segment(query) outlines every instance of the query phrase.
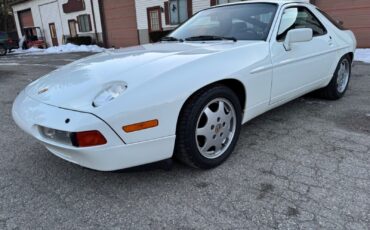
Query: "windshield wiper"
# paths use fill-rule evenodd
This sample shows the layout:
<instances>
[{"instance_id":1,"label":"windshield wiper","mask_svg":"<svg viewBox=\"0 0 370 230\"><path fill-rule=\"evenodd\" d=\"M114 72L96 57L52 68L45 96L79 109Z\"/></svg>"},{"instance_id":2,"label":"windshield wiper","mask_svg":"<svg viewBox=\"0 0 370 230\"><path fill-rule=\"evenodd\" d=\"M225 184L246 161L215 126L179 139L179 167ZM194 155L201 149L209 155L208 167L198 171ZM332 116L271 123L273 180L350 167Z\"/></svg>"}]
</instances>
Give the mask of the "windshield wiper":
<instances>
[{"instance_id":1,"label":"windshield wiper","mask_svg":"<svg viewBox=\"0 0 370 230\"><path fill-rule=\"evenodd\" d=\"M237 42L237 39L234 37L227 37L211 35L202 35L200 36L196 36L185 38L185 41L199 41L216 40L231 40L235 42Z\"/></svg>"},{"instance_id":2,"label":"windshield wiper","mask_svg":"<svg viewBox=\"0 0 370 230\"><path fill-rule=\"evenodd\" d=\"M161 37L160 41L174 41L183 42L183 39L179 39L174 37L168 36L166 36L162 38Z\"/></svg>"}]
</instances>

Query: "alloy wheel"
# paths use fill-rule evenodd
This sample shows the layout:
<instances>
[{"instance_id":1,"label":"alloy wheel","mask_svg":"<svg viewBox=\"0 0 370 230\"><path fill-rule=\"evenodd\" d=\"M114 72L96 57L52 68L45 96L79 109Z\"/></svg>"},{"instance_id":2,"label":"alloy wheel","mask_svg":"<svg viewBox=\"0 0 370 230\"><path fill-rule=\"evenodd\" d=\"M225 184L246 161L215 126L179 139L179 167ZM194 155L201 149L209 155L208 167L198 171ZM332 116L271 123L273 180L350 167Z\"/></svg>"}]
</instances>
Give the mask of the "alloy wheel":
<instances>
[{"instance_id":1,"label":"alloy wheel","mask_svg":"<svg viewBox=\"0 0 370 230\"><path fill-rule=\"evenodd\" d=\"M338 71L337 84L337 89L339 93L343 93L345 90L348 84L350 75L350 64L348 60L347 59L343 59L341 63Z\"/></svg>"},{"instance_id":2,"label":"alloy wheel","mask_svg":"<svg viewBox=\"0 0 370 230\"><path fill-rule=\"evenodd\" d=\"M217 98L208 103L203 109L198 119L196 129L196 141L198 149L201 155L209 159L214 159L220 156L227 150L233 139L236 129L236 115L234 107L232 103L228 100L224 98Z\"/></svg>"}]
</instances>

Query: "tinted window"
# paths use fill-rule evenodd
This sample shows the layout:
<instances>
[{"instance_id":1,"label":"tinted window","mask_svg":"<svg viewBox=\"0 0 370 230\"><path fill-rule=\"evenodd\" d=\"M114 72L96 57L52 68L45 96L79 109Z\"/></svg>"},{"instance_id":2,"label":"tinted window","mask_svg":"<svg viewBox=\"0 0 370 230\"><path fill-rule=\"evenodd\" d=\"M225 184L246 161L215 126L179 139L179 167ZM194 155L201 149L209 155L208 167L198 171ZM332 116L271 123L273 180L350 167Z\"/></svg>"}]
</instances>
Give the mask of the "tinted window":
<instances>
[{"instance_id":1,"label":"tinted window","mask_svg":"<svg viewBox=\"0 0 370 230\"><path fill-rule=\"evenodd\" d=\"M318 11L325 17L334 25L339 29L342 30L346 30L346 28L337 21L330 16L330 15L323 11L317 8Z\"/></svg>"},{"instance_id":2,"label":"tinted window","mask_svg":"<svg viewBox=\"0 0 370 230\"><path fill-rule=\"evenodd\" d=\"M277 4L259 3L250 3L248 4L241 4L217 7L202 11L195 15L172 33L169 36L182 39L199 36L210 36L233 37L239 40L266 40L270 30L277 8Z\"/></svg>"},{"instance_id":3,"label":"tinted window","mask_svg":"<svg viewBox=\"0 0 370 230\"><path fill-rule=\"evenodd\" d=\"M313 30L313 36L320 36L326 34L326 30L324 26L322 24L307 8L303 7L292 7L284 10L284 11L280 24L277 39L280 41L284 40L286 35L287 34L289 30L303 28L309 28Z\"/></svg>"}]
</instances>

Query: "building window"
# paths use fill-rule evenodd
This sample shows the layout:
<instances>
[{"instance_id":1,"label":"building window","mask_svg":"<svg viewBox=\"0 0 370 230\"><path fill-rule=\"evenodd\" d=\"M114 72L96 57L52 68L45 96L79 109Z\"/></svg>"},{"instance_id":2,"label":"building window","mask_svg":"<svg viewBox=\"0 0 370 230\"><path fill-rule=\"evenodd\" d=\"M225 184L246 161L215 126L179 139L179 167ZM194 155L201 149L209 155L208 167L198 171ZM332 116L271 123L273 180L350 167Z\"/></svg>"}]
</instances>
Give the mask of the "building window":
<instances>
[{"instance_id":1,"label":"building window","mask_svg":"<svg viewBox=\"0 0 370 230\"><path fill-rule=\"evenodd\" d=\"M84 14L86 15L80 15L77 17L77 21L80 33L81 32L88 32L92 31L91 21L90 19L90 15L88 14Z\"/></svg>"},{"instance_id":2,"label":"building window","mask_svg":"<svg viewBox=\"0 0 370 230\"><path fill-rule=\"evenodd\" d=\"M162 31L161 16L161 7L159 6L155 6L157 7L153 7L147 8L148 24L148 28L150 32Z\"/></svg>"},{"instance_id":3,"label":"building window","mask_svg":"<svg viewBox=\"0 0 370 230\"><path fill-rule=\"evenodd\" d=\"M172 25L176 25L180 24L188 19L189 15L188 14L188 0L169 0L169 14L170 24Z\"/></svg>"}]
</instances>

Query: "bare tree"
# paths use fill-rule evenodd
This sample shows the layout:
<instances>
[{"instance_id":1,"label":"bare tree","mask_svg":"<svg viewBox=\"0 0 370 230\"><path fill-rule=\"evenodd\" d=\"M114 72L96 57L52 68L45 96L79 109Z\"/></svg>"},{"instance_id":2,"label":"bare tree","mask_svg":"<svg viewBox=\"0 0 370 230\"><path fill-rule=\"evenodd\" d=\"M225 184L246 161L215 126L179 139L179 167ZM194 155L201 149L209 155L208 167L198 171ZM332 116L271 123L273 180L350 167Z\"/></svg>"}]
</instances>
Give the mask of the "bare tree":
<instances>
[{"instance_id":1,"label":"bare tree","mask_svg":"<svg viewBox=\"0 0 370 230\"><path fill-rule=\"evenodd\" d=\"M9 2L9 0L0 0L0 30L5 31L14 30L14 28L9 28L12 27L13 27L13 17L11 8Z\"/></svg>"}]
</instances>

